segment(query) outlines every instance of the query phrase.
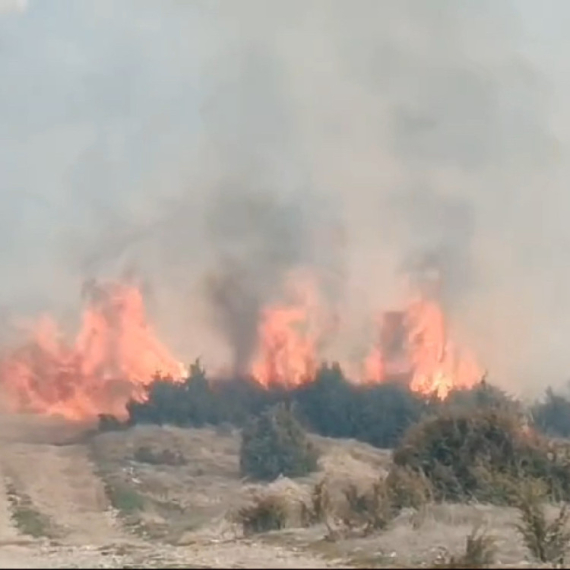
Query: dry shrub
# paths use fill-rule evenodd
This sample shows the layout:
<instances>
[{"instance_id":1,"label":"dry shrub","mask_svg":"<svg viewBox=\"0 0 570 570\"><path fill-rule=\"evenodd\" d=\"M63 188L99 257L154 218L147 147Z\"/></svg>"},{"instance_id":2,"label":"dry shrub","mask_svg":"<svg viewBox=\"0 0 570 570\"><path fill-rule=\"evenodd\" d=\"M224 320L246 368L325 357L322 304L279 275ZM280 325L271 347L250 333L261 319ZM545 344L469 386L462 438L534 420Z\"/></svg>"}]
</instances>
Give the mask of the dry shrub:
<instances>
[{"instance_id":1,"label":"dry shrub","mask_svg":"<svg viewBox=\"0 0 570 570\"><path fill-rule=\"evenodd\" d=\"M432 485L426 476L421 472L417 472L407 467L403 467L395 465L391 470L386 479L386 483L389 496L394 506L399 509L407 508L420 509L427 503L432 501L434 493Z\"/></svg>"},{"instance_id":2,"label":"dry shrub","mask_svg":"<svg viewBox=\"0 0 570 570\"><path fill-rule=\"evenodd\" d=\"M365 492L361 493L356 485L349 485L344 491L345 496L348 506L348 510L344 519L346 526L350 528L361 527L365 534L369 533L375 530L384 530L400 511L395 505L390 494L389 489L384 478L374 482Z\"/></svg>"},{"instance_id":3,"label":"dry shrub","mask_svg":"<svg viewBox=\"0 0 570 570\"><path fill-rule=\"evenodd\" d=\"M309 491L287 478L281 478L268 486L254 486L249 489L245 504L230 515L230 519L241 526L245 535L283 529L287 527L307 527L317 522L316 516Z\"/></svg>"},{"instance_id":4,"label":"dry shrub","mask_svg":"<svg viewBox=\"0 0 570 570\"><path fill-rule=\"evenodd\" d=\"M257 533L262 533L285 528L287 524L287 509L282 497L271 494L259 494L254 496L252 502L239 508L234 516L234 521L241 525L244 535L247 536Z\"/></svg>"},{"instance_id":5,"label":"dry shrub","mask_svg":"<svg viewBox=\"0 0 570 570\"><path fill-rule=\"evenodd\" d=\"M495 539L487 534L479 528L476 527L466 538L466 543L464 552L458 554L445 557L434 564L434 568L456 568L467 569L482 568L493 565L496 551L495 543Z\"/></svg>"},{"instance_id":6,"label":"dry shrub","mask_svg":"<svg viewBox=\"0 0 570 570\"><path fill-rule=\"evenodd\" d=\"M546 486L534 481L521 483L517 506L520 516L520 522L515 526L522 537L524 543L533 556L542 562L559 563L564 563L564 558L570 544L570 533L568 526L570 515L567 503L563 504L554 520L549 522L545 512Z\"/></svg>"},{"instance_id":7,"label":"dry shrub","mask_svg":"<svg viewBox=\"0 0 570 570\"><path fill-rule=\"evenodd\" d=\"M366 486L358 485L354 482L346 482L339 490L340 496L333 497L332 485L328 478L324 476L313 488L311 495L311 522L319 522L324 523L328 531L326 538L330 540L334 540L348 531L368 534L376 530L384 530L400 511L390 496L390 491L385 479L380 479L370 482Z\"/></svg>"},{"instance_id":8,"label":"dry shrub","mask_svg":"<svg viewBox=\"0 0 570 570\"><path fill-rule=\"evenodd\" d=\"M435 417L428 418L410 429L394 453L394 461L397 466L407 468L426 477L432 485L435 499L457 501L475 499L486 502L507 503L511 500L510 481L516 479L541 479L547 482L550 496L570 497L570 472L567 459L561 460L553 457L545 440L523 427L519 416L506 410L495 408L483 408L473 410L459 409L445 410Z\"/></svg>"},{"instance_id":9,"label":"dry shrub","mask_svg":"<svg viewBox=\"0 0 570 570\"><path fill-rule=\"evenodd\" d=\"M326 476L314 485L311 495L309 521L325 523L328 531L327 539L335 539L348 531L365 534L386 529L404 508L422 509L432 499L433 493L431 486L426 477L406 468L395 467L387 477L377 477L373 479L365 476L357 479L344 479L335 482L333 476Z\"/></svg>"}]
</instances>

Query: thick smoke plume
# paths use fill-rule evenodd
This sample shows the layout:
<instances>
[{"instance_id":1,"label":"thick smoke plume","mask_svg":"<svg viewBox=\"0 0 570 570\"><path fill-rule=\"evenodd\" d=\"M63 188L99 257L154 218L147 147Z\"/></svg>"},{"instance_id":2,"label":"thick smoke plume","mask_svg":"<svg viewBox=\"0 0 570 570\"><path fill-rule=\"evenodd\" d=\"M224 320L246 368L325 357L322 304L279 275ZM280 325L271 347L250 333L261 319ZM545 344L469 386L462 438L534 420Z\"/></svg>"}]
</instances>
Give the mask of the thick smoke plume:
<instances>
[{"instance_id":1,"label":"thick smoke plume","mask_svg":"<svg viewBox=\"0 0 570 570\"><path fill-rule=\"evenodd\" d=\"M570 338L570 272L565 258L570 240L566 180L569 118L565 64L570 43L560 27L570 13L564 0L542 2L453 0L383 2L360 0L194 2L131 0L87 0L80 2L30 0L0 5L0 112L2 120L0 236L2 240L0 302L7 323L11 317L49 310L64 316L77 305L83 280L132 268L145 277L151 289L152 310L168 342L189 359L198 354L214 366L246 367L253 349L260 309L279 297L286 274L298 267L311 267L320 278L324 295L342 324L330 352L340 358L367 350L375 312L402 302L402 276L425 266L436 266L443 276L443 300L456 335L471 346L494 378L508 388L522 391L565 380L570 368L566 345Z\"/></svg>"}]
</instances>

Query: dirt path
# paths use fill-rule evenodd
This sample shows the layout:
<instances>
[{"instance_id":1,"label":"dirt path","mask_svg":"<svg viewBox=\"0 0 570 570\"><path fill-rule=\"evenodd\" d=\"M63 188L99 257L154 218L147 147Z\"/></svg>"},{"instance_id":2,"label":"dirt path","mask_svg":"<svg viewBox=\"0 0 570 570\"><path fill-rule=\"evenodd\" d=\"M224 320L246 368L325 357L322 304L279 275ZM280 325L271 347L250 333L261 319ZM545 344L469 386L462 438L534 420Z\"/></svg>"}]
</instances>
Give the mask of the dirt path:
<instances>
[{"instance_id":1,"label":"dirt path","mask_svg":"<svg viewBox=\"0 0 570 570\"><path fill-rule=\"evenodd\" d=\"M269 568L324 567L323 561L306 553L248 541L226 541L199 539L191 544L174 546L134 536L125 530L110 508L103 484L91 462L88 445L80 441L81 431L37 418L0 417L0 568L118 568L125 567L168 568L265 567Z\"/></svg>"},{"instance_id":2,"label":"dirt path","mask_svg":"<svg viewBox=\"0 0 570 570\"><path fill-rule=\"evenodd\" d=\"M5 449L1 460L3 472L11 484L11 488L18 496L28 498L33 508L46 517L58 537L66 542L100 544L104 544L123 536L110 511L102 483L95 475L85 447L80 445L60 446L45 444L24 444L10 444Z\"/></svg>"}]
</instances>

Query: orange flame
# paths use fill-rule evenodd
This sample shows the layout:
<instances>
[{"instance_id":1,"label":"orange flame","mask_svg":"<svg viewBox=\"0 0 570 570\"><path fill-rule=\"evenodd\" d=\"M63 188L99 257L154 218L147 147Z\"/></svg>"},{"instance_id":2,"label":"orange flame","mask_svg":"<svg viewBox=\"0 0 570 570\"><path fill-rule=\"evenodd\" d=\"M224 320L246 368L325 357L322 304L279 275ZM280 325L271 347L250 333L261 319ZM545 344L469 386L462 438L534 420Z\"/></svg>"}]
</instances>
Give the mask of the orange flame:
<instances>
[{"instance_id":1,"label":"orange flame","mask_svg":"<svg viewBox=\"0 0 570 570\"><path fill-rule=\"evenodd\" d=\"M287 282L287 292L292 301L288 304L277 304L264 309L258 329L258 350L251 368L252 377L266 387L272 386L295 387L314 379L317 366L318 343L323 331L319 331L317 320L321 317L317 290L314 282L308 275L292 274Z\"/></svg>"},{"instance_id":2,"label":"orange flame","mask_svg":"<svg viewBox=\"0 0 570 570\"><path fill-rule=\"evenodd\" d=\"M414 372L410 386L413 390L426 394L434 394L443 400L453 388L468 388L473 386L482 378L482 371L476 363L472 355L456 346L447 336L445 319L441 307L433 301L420 300L413 303L409 309L410 327L410 342Z\"/></svg>"},{"instance_id":3,"label":"orange flame","mask_svg":"<svg viewBox=\"0 0 570 570\"><path fill-rule=\"evenodd\" d=\"M406 333L404 358L398 361L392 360L389 367L385 343L375 347L367 359L365 369L367 380L379 382L399 374L408 375L410 388L414 391L427 395L435 395L441 399L445 398L453 388L468 388L474 386L482 377L482 371L471 353L459 348L449 339L443 310L436 301L423 298L419 298L411 302L404 314ZM402 363L408 360L408 368Z\"/></svg>"},{"instance_id":4,"label":"orange flame","mask_svg":"<svg viewBox=\"0 0 570 570\"><path fill-rule=\"evenodd\" d=\"M182 367L158 340L147 322L142 295L135 286L112 282L104 284L92 284L88 290L88 305L83 315L81 327L74 344L70 346L62 339L55 323L47 317L42 317L37 323L28 341L0 361L0 382L5 392L9 405L13 410L63 416L68 419L77 420L93 417L100 413L111 413L123 417L126 412L125 406L130 397L141 398L144 393L143 388L157 374L178 379L183 375Z\"/></svg>"}]
</instances>

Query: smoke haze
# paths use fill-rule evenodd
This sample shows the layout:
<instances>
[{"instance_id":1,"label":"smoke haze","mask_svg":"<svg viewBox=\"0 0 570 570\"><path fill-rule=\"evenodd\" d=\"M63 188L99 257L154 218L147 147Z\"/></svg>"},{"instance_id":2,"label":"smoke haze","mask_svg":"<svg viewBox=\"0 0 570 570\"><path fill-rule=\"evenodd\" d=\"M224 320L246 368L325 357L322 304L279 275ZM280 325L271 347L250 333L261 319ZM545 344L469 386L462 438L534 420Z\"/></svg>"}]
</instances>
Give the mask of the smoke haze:
<instances>
[{"instance_id":1,"label":"smoke haze","mask_svg":"<svg viewBox=\"0 0 570 570\"><path fill-rule=\"evenodd\" d=\"M7 315L24 315L47 309L64 316L78 307L82 280L134 269L147 280L154 319L177 352L188 359L201 355L209 363L243 368L252 354L256 321L264 305L279 298L288 271L311 266L324 283L324 294L343 324L329 354L340 358L367 350L374 313L402 303L402 272L429 259L436 259L444 274L444 300L456 336L473 348L496 381L511 390L528 392L565 381L570 371L570 297L570 223L570 199L566 187L570 117L567 61L570 43L564 32L570 9L564 1L449 0L382 2L374 0L206 1L88 0L72 3L59 0L0 3L1 142L0 305Z\"/></svg>"}]
</instances>

